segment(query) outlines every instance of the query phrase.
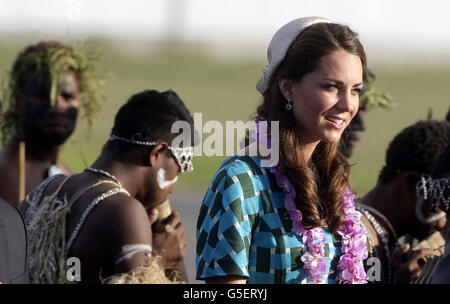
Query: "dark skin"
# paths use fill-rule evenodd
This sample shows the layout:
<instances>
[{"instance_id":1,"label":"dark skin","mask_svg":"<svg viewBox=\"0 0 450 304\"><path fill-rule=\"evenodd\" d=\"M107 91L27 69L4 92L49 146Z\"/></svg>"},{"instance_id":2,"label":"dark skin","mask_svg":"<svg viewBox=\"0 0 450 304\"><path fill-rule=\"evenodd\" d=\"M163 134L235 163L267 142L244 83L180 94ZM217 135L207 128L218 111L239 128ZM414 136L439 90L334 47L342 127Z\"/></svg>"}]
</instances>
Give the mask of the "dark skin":
<instances>
[{"instance_id":1,"label":"dark skin","mask_svg":"<svg viewBox=\"0 0 450 304\"><path fill-rule=\"evenodd\" d=\"M58 160L62 145L60 142L52 142L53 139L59 136L65 140L73 131L75 127L76 115L80 105L80 91L78 79L74 71L69 70L63 84L57 93L55 106L49 107L48 87L39 83L40 75L36 73L32 74L24 87L24 93L16 93L17 109L20 118L17 125L16 132L11 139L0 152L0 188L0 197L17 207L19 203L19 143L22 137L26 143L26 186L25 193L28 193L37 186L47 177L50 166L55 165L65 174L71 173L67 166Z\"/></svg>"},{"instance_id":2,"label":"dark skin","mask_svg":"<svg viewBox=\"0 0 450 304\"><path fill-rule=\"evenodd\" d=\"M424 258L426 257L433 256L439 253L430 249L415 250L411 250L409 244L406 244L405 246L394 251L393 257L394 263L399 266L396 271L397 278L400 283L408 283L411 281L416 280L420 276L422 269L424 265ZM447 230L450 223L449 219L449 215L447 212ZM447 177L448 179L450 176L450 172L442 176L443 178ZM427 207L430 206L430 201L428 201Z\"/></svg>"},{"instance_id":3,"label":"dark skin","mask_svg":"<svg viewBox=\"0 0 450 304\"><path fill-rule=\"evenodd\" d=\"M174 184L164 189L160 189L156 181L156 173L161 167L165 170L167 180L174 178L179 172L179 168L174 159L167 153L167 144L160 144L149 152L147 148L134 150L119 158L109 152L103 152L91 167L106 171L115 176L131 196L121 193L104 199L94 207L84 223L68 254L68 258L74 256L79 258L81 262L81 277L83 283L100 283L99 272L104 279L114 274L126 272L138 266L145 264L148 259L145 252L138 252L130 258L115 264L123 246L129 244L146 244L152 246L156 254L161 255L162 268L166 268L175 265L186 253L184 225L180 221L180 214L174 210L167 223L162 226L154 227L156 231L152 232L151 226L155 223L158 213L154 208L164 201L173 190ZM89 204L100 194L118 186L111 184L103 184L90 190L81 196L72 207L71 212L67 218L67 238L71 234ZM66 194L69 199L77 192L95 183L99 180L112 180L106 176L92 172L83 172L72 176L60 191L60 195ZM45 195L54 192L62 179L57 179L48 186ZM25 212L29 205L25 202L20 206L21 212ZM173 229L168 233L165 228L169 224Z\"/></svg>"},{"instance_id":4,"label":"dark skin","mask_svg":"<svg viewBox=\"0 0 450 304\"><path fill-rule=\"evenodd\" d=\"M446 222L445 217L438 220L430 224L422 224L417 218L415 214L415 204L416 200L415 187L417 176L416 172L400 172L390 181L383 184L379 183L360 200L361 203L372 207L382 213L390 222L399 236L408 233L421 240L427 237L436 231L439 231L445 228ZM397 283L408 283L420 274L421 268L419 260L425 256L434 255L433 251L426 249L422 249L410 252L408 246L398 250L393 254L396 241L393 237L384 221L374 214L372 214L378 222L388 241L392 258ZM367 227L374 241L374 245L376 249L381 255L381 264L385 266L385 271L387 271L387 264L384 247L374 228L367 218L363 215L361 220L365 227ZM429 211L432 202L425 201L423 208L423 213L427 218L435 214Z\"/></svg>"}]
</instances>

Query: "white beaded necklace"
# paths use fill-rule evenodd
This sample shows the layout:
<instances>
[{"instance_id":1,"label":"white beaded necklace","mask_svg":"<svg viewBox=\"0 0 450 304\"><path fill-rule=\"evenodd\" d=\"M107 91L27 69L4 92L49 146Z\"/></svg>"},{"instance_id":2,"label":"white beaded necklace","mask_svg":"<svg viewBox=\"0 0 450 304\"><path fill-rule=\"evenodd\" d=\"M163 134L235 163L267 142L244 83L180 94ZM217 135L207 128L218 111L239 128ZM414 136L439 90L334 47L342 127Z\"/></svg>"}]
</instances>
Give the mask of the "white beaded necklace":
<instances>
[{"instance_id":1,"label":"white beaded necklace","mask_svg":"<svg viewBox=\"0 0 450 304\"><path fill-rule=\"evenodd\" d=\"M388 275L388 279L387 283L394 283L392 264L392 260L390 251L389 246L386 235L381 228L378 222L372 215L368 210L370 207L360 204L356 206L356 209L362 212L367 218L372 225L380 239L383 244L385 255L387 261ZM397 235L393 229L392 225L386 219L386 223L390 225L392 229L393 235L395 239Z\"/></svg>"},{"instance_id":2,"label":"white beaded necklace","mask_svg":"<svg viewBox=\"0 0 450 304\"><path fill-rule=\"evenodd\" d=\"M360 206L364 209L377 216L383 221L389 231L392 235L395 240L398 240L398 235L395 230L393 226L389 220L380 212L374 208L371 207L364 204L357 204Z\"/></svg>"},{"instance_id":3,"label":"white beaded necklace","mask_svg":"<svg viewBox=\"0 0 450 304\"><path fill-rule=\"evenodd\" d=\"M85 168L84 171L88 171L104 175L112 179L121 187L123 187L119 180L116 177L110 173L101 169L91 168L93 167L87 167L89 168Z\"/></svg>"},{"instance_id":4,"label":"white beaded necklace","mask_svg":"<svg viewBox=\"0 0 450 304\"><path fill-rule=\"evenodd\" d=\"M93 208L101 201L111 196L115 195L119 193L124 193L128 195L130 195L127 190L123 189L125 188L119 187L121 188L117 188L111 189L97 197L92 201L83 213L79 221L71 235L66 245L66 254L68 253L73 242L77 236L79 232L87 217Z\"/></svg>"},{"instance_id":5,"label":"white beaded necklace","mask_svg":"<svg viewBox=\"0 0 450 304\"><path fill-rule=\"evenodd\" d=\"M71 235L66 245L65 251L67 255L71 247L87 217L93 208L101 201L109 197L117 194L122 193L126 194L130 196L129 192L124 188L115 176L103 170L90 167L85 169L85 171L89 171L97 173L102 174L112 179L117 183L119 187L111 189L103 193L97 197L91 202L83 213L79 221Z\"/></svg>"}]
</instances>

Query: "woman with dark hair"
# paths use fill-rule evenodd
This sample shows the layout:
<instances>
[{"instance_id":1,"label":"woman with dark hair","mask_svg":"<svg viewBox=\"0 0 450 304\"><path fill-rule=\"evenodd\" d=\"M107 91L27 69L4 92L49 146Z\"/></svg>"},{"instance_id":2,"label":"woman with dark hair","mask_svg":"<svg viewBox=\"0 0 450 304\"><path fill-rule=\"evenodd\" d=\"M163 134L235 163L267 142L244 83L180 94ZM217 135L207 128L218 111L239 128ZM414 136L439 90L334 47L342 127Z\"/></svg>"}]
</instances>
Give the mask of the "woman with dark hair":
<instances>
[{"instance_id":1,"label":"woman with dark hair","mask_svg":"<svg viewBox=\"0 0 450 304\"><path fill-rule=\"evenodd\" d=\"M211 283L365 283L367 278L361 262L367 257L366 238L359 222L360 215L353 207L353 195L350 189L349 166L346 160L337 150L341 135L358 110L359 94L363 85L363 72L366 66L365 52L355 33L350 28L320 17L306 17L291 21L276 32L269 45L268 54L269 63L263 70L263 76L256 86L264 100L257 110L256 125L279 123L279 134L270 131L270 141L259 126L255 137L259 152L264 138L268 139L268 146L274 154L275 145L279 142L279 158L279 162L268 164L260 152L255 156L249 156L253 144L246 148L246 156L234 156L225 160L213 179L201 206L197 227L197 278Z\"/></svg>"}]
</instances>

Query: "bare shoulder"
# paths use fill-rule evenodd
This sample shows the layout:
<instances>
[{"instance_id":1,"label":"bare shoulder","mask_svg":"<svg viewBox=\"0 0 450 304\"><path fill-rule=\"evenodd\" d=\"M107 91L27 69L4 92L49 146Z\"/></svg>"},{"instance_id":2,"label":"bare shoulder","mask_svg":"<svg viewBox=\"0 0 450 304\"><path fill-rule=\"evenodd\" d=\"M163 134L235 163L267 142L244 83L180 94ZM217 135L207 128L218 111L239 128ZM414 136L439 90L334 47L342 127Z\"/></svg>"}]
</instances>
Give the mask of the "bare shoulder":
<instances>
[{"instance_id":1,"label":"bare shoulder","mask_svg":"<svg viewBox=\"0 0 450 304\"><path fill-rule=\"evenodd\" d=\"M102 218L95 220L96 225L101 225L101 230L110 251L110 255L116 261L123 253L125 246L136 245L152 247L152 234L150 221L143 205L137 200L125 194L121 193L110 197L100 204L99 208L96 213ZM130 259L126 259L121 263L114 266L115 272L126 272L136 267L145 263L146 259L145 251L143 251L132 255Z\"/></svg>"},{"instance_id":2,"label":"bare shoulder","mask_svg":"<svg viewBox=\"0 0 450 304\"><path fill-rule=\"evenodd\" d=\"M107 204L103 204L108 210L109 215L120 217L127 217L142 213L146 214L146 211L142 203L135 198L128 195L124 193L119 193L109 197L104 201L107 201Z\"/></svg>"},{"instance_id":3,"label":"bare shoulder","mask_svg":"<svg viewBox=\"0 0 450 304\"><path fill-rule=\"evenodd\" d=\"M144 207L141 202L134 198L122 193L106 198L104 203L101 204L102 214L103 219L108 222L111 229L116 232L128 241L138 240L151 240L150 222L148 216Z\"/></svg>"}]
</instances>

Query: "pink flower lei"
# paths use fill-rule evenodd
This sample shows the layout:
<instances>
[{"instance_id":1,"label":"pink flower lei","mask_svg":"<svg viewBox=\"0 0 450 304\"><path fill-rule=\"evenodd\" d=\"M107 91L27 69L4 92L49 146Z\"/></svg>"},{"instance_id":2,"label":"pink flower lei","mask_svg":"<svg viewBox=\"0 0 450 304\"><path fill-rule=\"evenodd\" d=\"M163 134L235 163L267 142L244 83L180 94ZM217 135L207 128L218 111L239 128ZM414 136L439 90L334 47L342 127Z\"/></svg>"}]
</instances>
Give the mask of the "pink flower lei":
<instances>
[{"instance_id":1,"label":"pink flower lei","mask_svg":"<svg viewBox=\"0 0 450 304\"><path fill-rule=\"evenodd\" d=\"M354 209L354 196L347 186L343 194L343 203L345 218L338 232L342 236L341 247L342 255L339 260L337 268L340 272L337 279L346 284L356 284L367 283L367 279L362 260L367 259L366 236L364 230L360 224L360 220L361 214ZM296 192L293 186L285 175L276 167L271 167L269 170L274 174L277 180L278 184L282 185L287 193L284 200L285 206L290 217L293 223L293 230L301 237L303 242L307 245L308 251L301 257L305 270L306 274L312 277L312 284L325 283L326 279L328 275L326 261L324 254L324 243L326 239L322 228L306 229L302 223L302 213L296 208L295 201Z\"/></svg>"},{"instance_id":2,"label":"pink flower lei","mask_svg":"<svg viewBox=\"0 0 450 304\"><path fill-rule=\"evenodd\" d=\"M367 283L367 278L362 261L367 259L368 254L366 246L366 237L365 232L360 223L361 213L357 212L354 207L354 195L347 186L343 194L343 205L345 216L344 220L337 233L341 236L341 250L342 254L340 258L337 267L339 272L337 279L346 284L358 284ZM312 283L316 284L325 283L328 275L326 260L324 256L324 245L326 238L322 228L306 229L302 223L302 213L297 208L295 202L296 192L289 180L281 171L278 167L271 167L269 170L275 175L278 184L283 186L286 193L284 203L288 213L293 223L293 229L302 239L303 243L307 244L308 250L301 258L306 274L312 277ZM259 123L261 120L258 116L256 119L256 128L252 135L257 141L267 143L270 149L270 138L260 137L259 128Z\"/></svg>"}]
</instances>

